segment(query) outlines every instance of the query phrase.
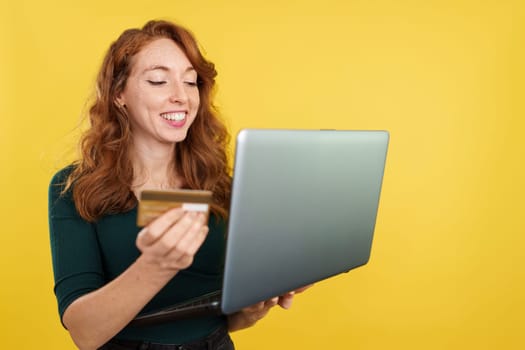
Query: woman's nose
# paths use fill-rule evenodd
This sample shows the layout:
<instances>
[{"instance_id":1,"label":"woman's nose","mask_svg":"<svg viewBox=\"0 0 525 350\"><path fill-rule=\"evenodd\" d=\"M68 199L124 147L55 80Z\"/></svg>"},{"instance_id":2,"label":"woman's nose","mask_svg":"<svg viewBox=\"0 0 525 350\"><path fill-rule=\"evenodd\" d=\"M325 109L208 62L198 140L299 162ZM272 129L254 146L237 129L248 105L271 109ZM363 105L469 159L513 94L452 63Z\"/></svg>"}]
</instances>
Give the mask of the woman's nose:
<instances>
[{"instance_id":1,"label":"woman's nose","mask_svg":"<svg viewBox=\"0 0 525 350\"><path fill-rule=\"evenodd\" d=\"M178 82L173 85L173 86L170 92L170 96L169 98L170 102L175 103L183 103L187 102L188 98L188 96L185 90L184 83L182 82Z\"/></svg>"}]
</instances>

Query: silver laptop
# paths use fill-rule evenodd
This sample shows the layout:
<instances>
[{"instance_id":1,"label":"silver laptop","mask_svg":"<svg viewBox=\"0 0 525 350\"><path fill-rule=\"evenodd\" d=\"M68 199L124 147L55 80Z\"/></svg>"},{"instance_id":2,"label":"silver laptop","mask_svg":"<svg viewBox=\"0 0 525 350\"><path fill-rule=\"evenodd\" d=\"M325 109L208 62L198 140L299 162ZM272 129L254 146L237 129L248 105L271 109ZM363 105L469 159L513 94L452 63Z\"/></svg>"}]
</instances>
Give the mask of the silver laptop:
<instances>
[{"instance_id":1,"label":"silver laptop","mask_svg":"<svg viewBox=\"0 0 525 350\"><path fill-rule=\"evenodd\" d=\"M250 305L364 265L369 260L381 189L389 137L388 131L298 130L244 129L237 136L223 286L222 290L155 312L138 316L132 323L137 325L154 323L215 313L230 314Z\"/></svg>"}]
</instances>

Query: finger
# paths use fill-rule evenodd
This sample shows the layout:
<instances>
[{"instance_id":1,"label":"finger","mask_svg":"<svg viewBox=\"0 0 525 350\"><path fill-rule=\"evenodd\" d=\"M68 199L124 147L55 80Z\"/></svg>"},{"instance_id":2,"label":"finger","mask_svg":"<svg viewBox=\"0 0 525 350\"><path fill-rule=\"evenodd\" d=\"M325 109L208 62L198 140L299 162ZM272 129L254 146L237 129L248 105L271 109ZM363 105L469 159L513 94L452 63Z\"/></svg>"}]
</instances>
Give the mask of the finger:
<instances>
[{"instance_id":1,"label":"finger","mask_svg":"<svg viewBox=\"0 0 525 350\"><path fill-rule=\"evenodd\" d=\"M142 230L139 233L137 239L137 243L143 247L148 246L152 244L156 241L176 222L184 215L184 211L180 208L175 208L170 210L159 217L152 222Z\"/></svg>"},{"instance_id":2,"label":"finger","mask_svg":"<svg viewBox=\"0 0 525 350\"><path fill-rule=\"evenodd\" d=\"M200 237L194 238L189 247L185 248L187 250L183 250L179 247L181 243L177 245L176 249L173 249L169 256L167 260L174 261L176 268L181 269L185 269L192 265L197 249L201 246L205 239L206 235L208 231L208 227L206 226L201 228L202 233L195 234Z\"/></svg>"},{"instance_id":3,"label":"finger","mask_svg":"<svg viewBox=\"0 0 525 350\"><path fill-rule=\"evenodd\" d=\"M204 226L201 226L197 229L197 233L191 235L195 237L194 238L191 242L190 246L188 248L188 252L193 255L194 255L204 242L209 232L209 227L206 225L204 225L206 219L203 214L202 216L202 222Z\"/></svg>"},{"instance_id":4,"label":"finger","mask_svg":"<svg viewBox=\"0 0 525 350\"><path fill-rule=\"evenodd\" d=\"M170 246L170 250L165 252L166 259L177 260L186 255L190 256L192 259L196 249L193 247L195 239L200 240L199 232L203 227L204 220L194 213L187 213L187 219L185 216L181 221L180 225L174 226L172 230L180 230L174 235L172 240L169 236L171 234L167 234L166 241L171 243Z\"/></svg>"},{"instance_id":5,"label":"finger","mask_svg":"<svg viewBox=\"0 0 525 350\"><path fill-rule=\"evenodd\" d=\"M183 214L175 224L170 227L154 242L147 249L149 253L154 255L163 257L168 255L178 243L184 235L188 229L193 224L195 214L187 212Z\"/></svg>"},{"instance_id":6,"label":"finger","mask_svg":"<svg viewBox=\"0 0 525 350\"><path fill-rule=\"evenodd\" d=\"M165 266L173 269L182 270L188 268L193 263L194 257L190 255L183 255L176 259L170 259L165 262Z\"/></svg>"},{"instance_id":7,"label":"finger","mask_svg":"<svg viewBox=\"0 0 525 350\"><path fill-rule=\"evenodd\" d=\"M279 301L279 297L275 297L266 301L265 302L265 306L266 308L270 308L276 305L277 305L278 301Z\"/></svg>"},{"instance_id":8,"label":"finger","mask_svg":"<svg viewBox=\"0 0 525 350\"><path fill-rule=\"evenodd\" d=\"M209 232L209 230L208 226L203 226L191 241L189 245L186 250L187 254L194 256L200 248L206 239L207 236Z\"/></svg>"},{"instance_id":9,"label":"finger","mask_svg":"<svg viewBox=\"0 0 525 350\"><path fill-rule=\"evenodd\" d=\"M208 231L208 227L204 226L205 219L204 215L201 214L196 216L196 219L188 229L187 231L183 233L179 241L175 247L174 245L175 254L181 255L185 254L194 255L204 240ZM177 258L177 255L173 256Z\"/></svg>"},{"instance_id":10,"label":"finger","mask_svg":"<svg viewBox=\"0 0 525 350\"><path fill-rule=\"evenodd\" d=\"M293 300L294 296L294 292L291 292L279 297L279 302L278 302L281 307L285 309L289 309L292 305Z\"/></svg>"}]
</instances>

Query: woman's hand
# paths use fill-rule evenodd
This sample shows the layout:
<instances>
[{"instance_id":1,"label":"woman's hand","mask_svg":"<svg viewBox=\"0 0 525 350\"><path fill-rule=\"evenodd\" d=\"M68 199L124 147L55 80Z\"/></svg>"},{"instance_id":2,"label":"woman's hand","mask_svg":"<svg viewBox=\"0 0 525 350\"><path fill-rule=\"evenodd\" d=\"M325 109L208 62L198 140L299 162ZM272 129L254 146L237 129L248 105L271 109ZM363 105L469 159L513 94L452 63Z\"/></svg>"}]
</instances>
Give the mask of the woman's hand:
<instances>
[{"instance_id":1,"label":"woman's hand","mask_svg":"<svg viewBox=\"0 0 525 350\"><path fill-rule=\"evenodd\" d=\"M250 327L265 316L273 306L277 305L279 298L280 297L276 297L269 300L263 301L253 305L245 308L240 311L228 316L228 329L230 332Z\"/></svg>"},{"instance_id":2,"label":"woman's hand","mask_svg":"<svg viewBox=\"0 0 525 350\"><path fill-rule=\"evenodd\" d=\"M204 241L208 232L208 228L205 224L205 216L203 213L185 212L180 208L176 208L165 213L140 231L135 244L142 253L141 257L147 263L157 268L161 271L173 274L188 267L192 264L194 256Z\"/></svg>"},{"instance_id":3,"label":"woman's hand","mask_svg":"<svg viewBox=\"0 0 525 350\"><path fill-rule=\"evenodd\" d=\"M292 305L295 294L300 293L312 286L312 284L297 289L280 296L256 304L245 308L234 314L228 316L228 328L230 332L250 327L267 315L271 308L278 304L284 309L289 309Z\"/></svg>"}]
</instances>

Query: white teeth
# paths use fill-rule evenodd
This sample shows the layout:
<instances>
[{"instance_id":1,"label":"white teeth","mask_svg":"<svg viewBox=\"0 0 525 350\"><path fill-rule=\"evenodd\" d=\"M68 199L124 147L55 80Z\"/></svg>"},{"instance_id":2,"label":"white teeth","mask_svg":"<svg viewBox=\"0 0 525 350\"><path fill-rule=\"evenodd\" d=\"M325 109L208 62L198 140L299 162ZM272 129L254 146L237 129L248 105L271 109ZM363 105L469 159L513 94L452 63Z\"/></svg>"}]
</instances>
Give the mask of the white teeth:
<instances>
[{"instance_id":1,"label":"white teeth","mask_svg":"<svg viewBox=\"0 0 525 350\"><path fill-rule=\"evenodd\" d=\"M185 115L187 115L183 112L178 112L174 113L169 113L161 114L161 118L162 117L167 120L174 121L181 121L185 119Z\"/></svg>"}]
</instances>

